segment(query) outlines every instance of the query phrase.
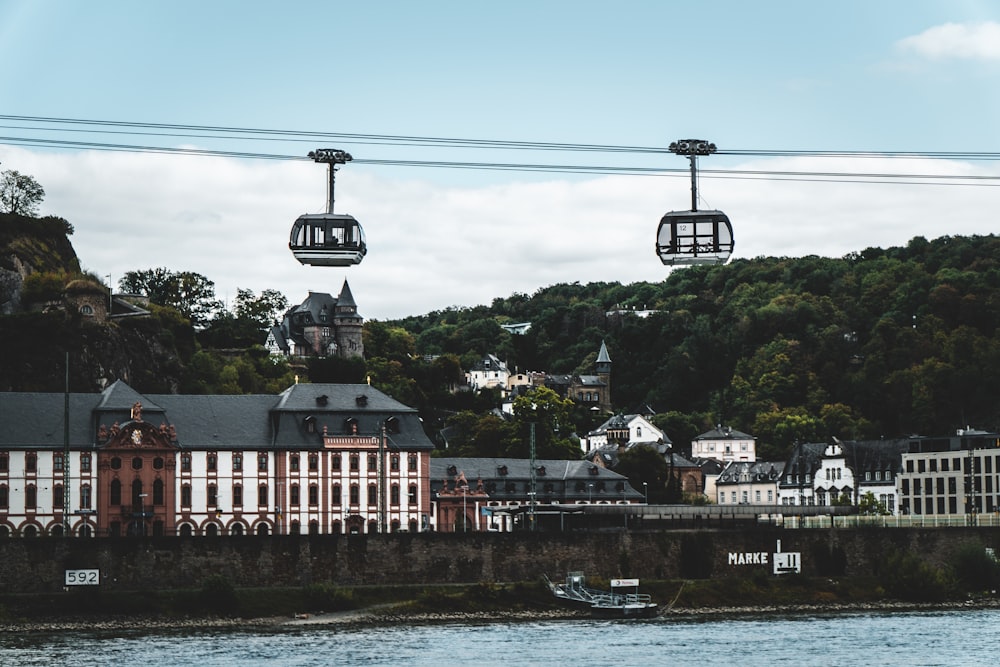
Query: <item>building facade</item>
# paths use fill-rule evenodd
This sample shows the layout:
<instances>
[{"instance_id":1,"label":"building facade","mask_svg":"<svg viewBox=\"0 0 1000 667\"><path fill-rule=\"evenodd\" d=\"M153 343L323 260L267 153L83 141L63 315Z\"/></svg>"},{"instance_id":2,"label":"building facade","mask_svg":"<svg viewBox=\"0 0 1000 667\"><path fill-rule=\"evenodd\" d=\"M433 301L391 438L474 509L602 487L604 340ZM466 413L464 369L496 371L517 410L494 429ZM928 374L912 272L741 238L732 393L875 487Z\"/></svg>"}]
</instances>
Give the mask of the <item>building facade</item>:
<instances>
[{"instance_id":1,"label":"building facade","mask_svg":"<svg viewBox=\"0 0 1000 667\"><path fill-rule=\"evenodd\" d=\"M358 308L346 279L340 293L336 298L325 292L310 292L306 300L286 311L281 322L270 329L264 343L265 348L273 354L291 357L336 357L347 358L364 356L362 333L364 319L358 312Z\"/></svg>"},{"instance_id":2,"label":"building facade","mask_svg":"<svg viewBox=\"0 0 1000 667\"><path fill-rule=\"evenodd\" d=\"M714 459L724 464L733 461L756 462L756 440L753 436L728 427L719 426L696 437L691 443L692 449L691 455L695 460L702 459Z\"/></svg>"},{"instance_id":3,"label":"building facade","mask_svg":"<svg viewBox=\"0 0 1000 667\"><path fill-rule=\"evenodd\" d=\"M208 396L140 394L119 380L99 394L4 393L0 399L0 536L74 535L79 537L142 535L336 534L426 530L431 527L430 453L433 448L413 410L368 385L296 384L278 395Z\"/></svg>"},{"instance_id":4,"label":"building facade","mask_svg":"<svg viewBox=\"0 0 1000 667\"><path fill-rule=\"evenodd\" d=\"M522 459L500 458L436 458L431 459L432 517L436 530L444 532L483 531L509 532L517 528L527 528L524 522L532 509L542 512L569 505L598 505L644 503L644 496L630 485L626 477L590 462L578 460L534 460Z\"/></svg>"}]
</instances>

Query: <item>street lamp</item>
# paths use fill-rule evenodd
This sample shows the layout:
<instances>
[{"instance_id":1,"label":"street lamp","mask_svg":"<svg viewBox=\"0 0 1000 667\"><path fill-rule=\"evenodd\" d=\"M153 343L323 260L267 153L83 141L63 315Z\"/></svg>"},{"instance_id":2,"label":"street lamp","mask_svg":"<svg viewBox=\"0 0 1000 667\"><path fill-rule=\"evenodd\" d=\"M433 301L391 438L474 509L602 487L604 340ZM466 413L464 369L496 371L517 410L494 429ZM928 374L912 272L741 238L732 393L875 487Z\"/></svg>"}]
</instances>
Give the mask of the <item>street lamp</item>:
<instances>
[{"instance_id":1,"label":"street lamp","mask_svg":"<svg viewBox=\"0 0 1000 667\"><path fill-rule=\"evenodd\" d=\"M588 483L588 503L592 503L592 499L593 483Z\"/></svg>"},{"instance_id":2,"label":"street lamp","mask_svg":"<svg viewBox=\"0 0 1000 667\"><path fill-rule=\"evenodd\" d=\"M644 495L644 503L648 505L648 483L644 481L643 483Z\"/></svg>"}]
</instances>

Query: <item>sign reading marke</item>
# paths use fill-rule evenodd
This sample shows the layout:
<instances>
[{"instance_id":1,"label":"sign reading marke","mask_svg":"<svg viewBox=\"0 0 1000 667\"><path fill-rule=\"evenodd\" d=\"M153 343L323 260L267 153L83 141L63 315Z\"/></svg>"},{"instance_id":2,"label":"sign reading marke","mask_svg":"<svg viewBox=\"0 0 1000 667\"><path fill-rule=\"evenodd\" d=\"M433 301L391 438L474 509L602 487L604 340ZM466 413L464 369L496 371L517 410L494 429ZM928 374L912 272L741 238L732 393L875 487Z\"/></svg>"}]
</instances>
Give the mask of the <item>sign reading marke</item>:
<instances>
[{"instance_id":1,"label":"sign reading marke","mask_svg":"<svg viewBox=\"0 0 1000 667\"><path fill-rule=\"evenodd\" d=\"M100 574L98 569L79 569L75 570L65 570L65 586L80 585L99 585L100 581Z\"/></svg>"},{"instance_id":2,"label":"sign reading marke","mask_svg":"<svg viewBox=\"0 0 1000 667\"><path fill-rule=\"evenodd\" d=\"M728 564L737 566L748 565L773 565L773 574L801 573L801 552L781 552L781 540L776 540L776 552L772 554L765 552L728 552Z\"/></svg>"}]
</instances>

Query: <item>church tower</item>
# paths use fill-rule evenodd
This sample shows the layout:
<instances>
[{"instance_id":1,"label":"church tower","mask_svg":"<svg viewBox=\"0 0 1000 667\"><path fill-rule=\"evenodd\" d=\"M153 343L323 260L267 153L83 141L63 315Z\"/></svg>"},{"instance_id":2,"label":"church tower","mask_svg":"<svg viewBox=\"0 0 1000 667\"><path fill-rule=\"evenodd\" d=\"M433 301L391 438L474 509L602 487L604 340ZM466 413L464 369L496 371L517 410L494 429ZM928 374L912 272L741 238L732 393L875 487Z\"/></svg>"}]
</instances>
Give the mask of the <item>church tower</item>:
<instances>
[{"instance_id":1,"label":"church tower","mask_svg":"<svg viewBox=\"0 0 1000 667\"><path fill-rule=\"evenodd\" d=\"M611 404L611 360L605 343L602 339L602 341L598 356L595 362L595 371L599 379L604 385L604 402L608 408Z\"/></svg>"},{"instance_id":2,"label":"church tower","mask_svg":"<svg viewBox=\"0 0 1000 667\"><path fill-rule=\"evenodd\" d=\"M357 306L349 286L345 279L334 309L334 328L336 337L338 356L347 358L354 357L364 357L363 338L362 340L363 319L357 312Z\"/></svg>"}]
</instances>

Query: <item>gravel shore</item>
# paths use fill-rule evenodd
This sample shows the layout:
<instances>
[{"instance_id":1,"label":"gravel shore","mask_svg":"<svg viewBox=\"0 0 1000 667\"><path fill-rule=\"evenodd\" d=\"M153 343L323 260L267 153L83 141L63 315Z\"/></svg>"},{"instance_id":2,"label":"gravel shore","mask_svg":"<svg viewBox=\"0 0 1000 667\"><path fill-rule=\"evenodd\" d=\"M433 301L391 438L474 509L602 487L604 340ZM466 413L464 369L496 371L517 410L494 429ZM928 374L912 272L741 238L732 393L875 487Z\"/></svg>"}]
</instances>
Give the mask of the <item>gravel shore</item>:
<instances>
[{"instance_id":1,"label":"gravel shore","mask_svg":"<svg viewBox=\"0 0 1000 667\"><path fill-rule=\"evenodd\" d=\"M558 608L547 610L496 610L476 612L410 612L397 605L381 605L348 611L297 615L293 617L233 618L136 618L110 617L89 620L69 619L54 619L44 622L16 622L0 623L0 634L41 634L62 631L95 632L117 632L179 630L208 630L219 629L248 630L302 626L378 626L405 623L413 624L450 622L475 623L498 623L580 619L591 618L585 611ZM795 615L892 611L943 611L961 609L1000 609L1000 599L993 598L963 602L924 604L889 602L844 604L801 605L695 608L662 608L659 618L690 618L784 614Z\"/></svg>"}]
</instances>

